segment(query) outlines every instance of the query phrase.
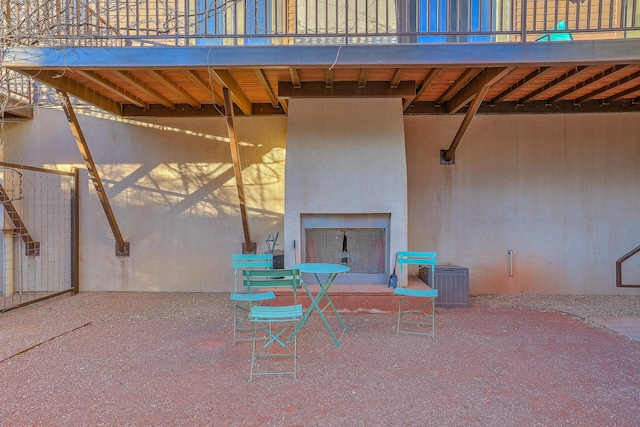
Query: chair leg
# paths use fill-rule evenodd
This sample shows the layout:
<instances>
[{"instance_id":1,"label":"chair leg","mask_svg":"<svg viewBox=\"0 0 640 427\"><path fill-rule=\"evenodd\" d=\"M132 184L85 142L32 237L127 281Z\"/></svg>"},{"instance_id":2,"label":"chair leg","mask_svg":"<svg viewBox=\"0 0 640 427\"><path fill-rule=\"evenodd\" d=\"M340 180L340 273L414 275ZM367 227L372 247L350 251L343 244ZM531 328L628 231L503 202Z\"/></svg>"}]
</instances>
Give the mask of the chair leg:
<instances>
[{"instance_id":1,"label":"chair leg","mask_svg":"<svg viewBox=\"0 0 640 427\"><path fill-rule=\"evenodd\" d=\"M236 302L234 305L233 332L233 341L232 346L235 346L236 343L243 341L250 341L254 338L250 337L243 337L240 333L245 333L252 332L253 327L246 327L240 326L243 322L248 321L248 316L249 310ZM243 311L241 312L239 316L239 311Z\"/></svg>"},{"instance_id":2,"label":"chair leg","mask_svg":"<svg viewBox=\"0 0 640 427\"><path fill-rule=\"evenodd\" d=\"M414 305L406 299L400 298L399 301L398 315L397 336L400 332L410 334L425 335L430 336L435 340L435 299L431 298L426 302L419 305ZM432 332L422 332L419 330L415 331L415 330L402 329L402 324L407 325L414 325L418 328L429 325ZM407 320L403 320L405 316L415 315L427 318L429 320L415 320L411 321ZM410 308L403 311L403 304ZM428 306L430 307L429 312L425 311Z\"/></svg>"},{"instance_id":3,"label":"chair leg","mask_svg":"<svg viewBox=\"0 0 640 427\"><path fill-rule=\"evenodd\" d=\"M233 336L233 341L232 346L234 346L237 342L242 341L248 341L253 338L239 338L238 336L239 332L247 332L251 331L251 328L241 327L238 325L247 319L247 316L239 317L238 314L238 310L242 310L244 313L248 314L248 310L237 303L234 303Z\"/></svg>"},{"instance_id":4,"label":"chair leg","mask_svg":"<svg viewBox=\"0 0 640 427\"><path fill-rule=\"evenodd\" d=\"M257 329L254 324L253 330L252 351L252 356L250 373L250 377L249 382L251 382L253 378L254 365L257 357L256 354L256 329Z\"/></svg>"},{"instance_id":5,"label":"chair leg","mask_svg":"<svg viewBox=\"0 0 640 427\"><path fill-rule=\"evenodd\" d=\"M237 306L234 302L234 308L233 327L233 341L232 346L235 346L236 342L237 328Z\"/></svg>"},{"instance_id":6,"label":"chair leg","mask_svg":"<svg viewBox=\"0 0 640 427\"><path fill-rule=\"evenodd\" d=\"M294 336L294 357L293 355L294 363L294 372L293 370L294 381L297 381L297 338L298 337Z\"/></svg>"},{"instance_id":7,"label":"chair leg","mask_svg":"<svg viewBox=\"0 0 640 427\"><path fill-rule=\"evenodd\" d=\"M294 336L291 343L287 344L287 340L285 336L285 332L295 327L295 323L284 325L282 329L278 332L272 332L271 326L281 322L263 322L265 325L260 325L254 324L253 333L252 354L250 376L249 383L255 376L278 375L293 375L295 381L297 381L297 338ZM276 359L286 357L293 357L293 370L269 370L261 369L257 370L256 365L260 358L270 358ZM258 336L258 329L260 329L267 335L264 337ZM259 348L257 342L263 340L267 341ZM281 349L276 354L276 350L271 350L269 346L276 346L276 349Z\"/></svg>"},{"instance_id":8,"label":"chair leg","mask_svg":"<svg viewBox=\"0 0 640 427\"><path fill-rule=\"evenodd\" d=\"M402 300L400 297L398 305L398 310L397 329L397 336L399 335L401 327L401 322L402 304Z\"/></svg>"}]
</instances>

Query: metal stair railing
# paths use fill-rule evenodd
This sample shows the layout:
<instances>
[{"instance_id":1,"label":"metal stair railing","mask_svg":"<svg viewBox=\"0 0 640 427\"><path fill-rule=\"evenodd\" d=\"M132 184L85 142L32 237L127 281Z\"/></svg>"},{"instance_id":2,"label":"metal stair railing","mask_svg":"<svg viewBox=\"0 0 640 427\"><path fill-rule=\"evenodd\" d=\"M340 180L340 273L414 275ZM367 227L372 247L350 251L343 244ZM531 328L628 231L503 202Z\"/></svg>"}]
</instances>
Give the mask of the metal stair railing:
<instances>
[{"instance_id":1,"label":"metal stair railing","mask_svg":"<svg viewBox=\"0 0 640 427\"><path fill-rule=\"evenodd\" d=\"M640 288L640 284L622 284L622 264L630 258L640 252L640 245L616 261L616 287L636 288Z\"/></svg>"}]
</instances>

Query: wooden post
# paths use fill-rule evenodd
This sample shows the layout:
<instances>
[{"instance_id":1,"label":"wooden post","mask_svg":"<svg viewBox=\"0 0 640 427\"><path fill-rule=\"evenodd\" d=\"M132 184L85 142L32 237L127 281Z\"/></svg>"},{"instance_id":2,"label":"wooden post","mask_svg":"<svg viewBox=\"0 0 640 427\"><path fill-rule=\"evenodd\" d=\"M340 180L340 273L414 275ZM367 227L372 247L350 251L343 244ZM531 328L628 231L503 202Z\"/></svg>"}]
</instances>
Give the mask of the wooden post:
<instances>
[{"instance_id":1,"label":"wooden post","mask_svg":"<svg viewBox=\"0 0 640 427\"><path fill-rule=\"evenodd\" d=\"M478 92L468 108L462 123L457 132L450 146L446 151L442 150L441 154L442 160L445 164L452 161L456 149L459 143L467 129L473 117L474 117L490 87L488 84L478 91Z\"/></svg>"},{"instance_id":2,"label":"wooden post","mask_svg":"<svg viewBox=\"0 0 640 427\"><path fill-rule=\"evenodd\" d=\"M230 143L231 152L239 202L243 226L245 250L248 253L255 253L255 248L252 243L246 206L246 201L243 187L242 172L239 155L239 147L235 130L233 107L228 87L223 87L225 113Z\"/></svg>"},{"instance_id":3,"label":"wooden post","mask_svg":"<svg viewBox=\"0 0 640 427\"><path fill-rule=\"evenodd\" d=\"M116 241L116 256L130 256L129 246L129 242L125 242L123 238L111 207L103 185L97 171L96 167L74 111L71 105L70 100L66 92L59 90L58 91L62 98L62 106L68 120L73 135L82 156L84 160L90 177L94 184L98 196Z\"/></svg>"}]
</instances>

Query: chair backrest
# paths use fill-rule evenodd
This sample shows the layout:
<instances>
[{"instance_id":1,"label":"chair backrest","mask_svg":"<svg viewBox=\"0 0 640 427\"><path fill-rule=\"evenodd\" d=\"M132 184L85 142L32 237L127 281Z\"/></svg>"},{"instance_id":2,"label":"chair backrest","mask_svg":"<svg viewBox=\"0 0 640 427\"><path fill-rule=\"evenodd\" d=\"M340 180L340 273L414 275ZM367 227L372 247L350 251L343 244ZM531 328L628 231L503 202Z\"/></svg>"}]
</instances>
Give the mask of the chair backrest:
<instances>
[{"instance_id":1,"label":"chair backrest","mask_svg":"<svg viewBox=\"0 0 640 427\"><path fill-rule=\"evenodd\" d=\"M293 292L293 304L296 305L296 298L297 290L301 285L300 280L300 273L298 269L268 269L264 270L244 270L243 273L249 296L258 289L269 288L291 288Z\"/></svg>"},{"instance_id":2,"label":"chair backrest","mask_svg":"<svg viewBox=\"0 0 640 427\"><path fill-rule=\"evenodd\" d=\"M232 254L232 266L234 269L234 292L237 292L237 286L238 272L242 270L253 269L273 269L273 254Z\"/></svg>"},{"instance_id":3,"label":"chair backrest","mask_svg":"<svg viewBox=\"0 0 640 427\"><path fill-rule=\"evenodd\" d=\"M431 277L430 286L433 286L434 270L434 266L437 265L437 252L414 252L405 251L401 252L398 252L398 256L397 261L401 269L404 264L413 265L427 266L431 269L430 273Z\"/></svg>"},{"instance_id":4,"label":"chair backrest","mask_svg":"<svg viewBox=\"0 0 640 427\"><path fill-rule=\"evenodd\" d=\"M536 38L536 41L556 41L569 40L573 40L573 35L569 32L563 33L557 32L555 33L549 33L543 34ZM556 25L551 27L550 30L569 30L568 25L564 19Z\"/></svg>"}]
</instances>

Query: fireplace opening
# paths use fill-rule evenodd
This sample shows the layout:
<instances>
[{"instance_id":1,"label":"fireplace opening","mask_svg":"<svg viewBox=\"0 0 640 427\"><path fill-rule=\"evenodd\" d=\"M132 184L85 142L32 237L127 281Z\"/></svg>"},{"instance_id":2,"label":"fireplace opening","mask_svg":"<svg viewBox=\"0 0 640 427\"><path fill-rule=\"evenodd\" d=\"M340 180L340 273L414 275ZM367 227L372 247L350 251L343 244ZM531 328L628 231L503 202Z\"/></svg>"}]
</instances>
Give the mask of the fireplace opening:
<instances>
[{"instance_id":1,"label":"fireplace opening","mask_svg":"<svg viewBox=\"0 0 640 427\"><path fill-rule=\"evenodd\" d=\"M385 274L385 248L386 234L384 229L356 228L344 228L340 229L326 228L306 228L305 233L305 258L308 262L337 263L349 266L352 273Z\"/></svg>"},{"instance_id":2,"label":"fireplace opening","mask_svg":"<svg viewBox=\"0 0 640 427\"><path fill-rule=\"evenodd\" d=\"M336 283L369 284L388 283L388 273L387 256L389 245L389 214L333 214L317 215L310 214L301 216L303 243L302 251L304 262L312 262L342 264L350 267L350 272L339 276Z\"/></svg>"}]
</instances>

